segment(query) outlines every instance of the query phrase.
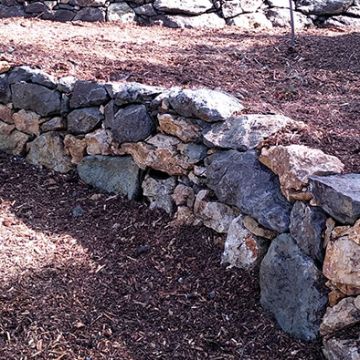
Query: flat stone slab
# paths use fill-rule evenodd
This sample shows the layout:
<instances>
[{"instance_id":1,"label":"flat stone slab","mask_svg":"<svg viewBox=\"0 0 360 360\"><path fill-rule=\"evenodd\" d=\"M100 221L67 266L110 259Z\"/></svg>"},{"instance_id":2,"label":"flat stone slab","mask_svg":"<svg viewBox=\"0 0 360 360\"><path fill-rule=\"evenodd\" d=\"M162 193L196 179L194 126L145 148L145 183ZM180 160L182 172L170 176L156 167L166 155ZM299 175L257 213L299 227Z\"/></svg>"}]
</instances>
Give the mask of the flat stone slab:
<instances>
[{"instance_id":1,"label":"flat stone slab","mask_svg":"<svg viewBox=\"0 0 360 360\"><path fill-rule=\"evenodd\" d=\"M311 258L307 257L300 249L290 235L286 234L282 234L272 241L269 250L261 264L260 269L261 304L266 309L272 313L282 329L293 336L305 340L312 340L318 337L322 316L325 311L328 299L324 279L321 272L315 265Z\"/></svg>"},{"instance_id":2,"label":"flat stone slab","mask_svg":"<svg viewBox=\"0 0 360 360\"><path fill-rule=\"evenodd\" d=\"M286 232L289 228L291 205L281 193L279 182L276 176L258 161L256 153L252 151L242 153L232 150L217 153L206 159L208 185L215 193L219 200L227 204L237 206L242 212L255 218L259 223L267 228L280 232Z\"/></svg>"},{"instance_id":3,"label":"flat stone slab","mask_svg":"<svg viewBox=\"0 0 360 360\"><path fill-rule=\"evenodd\" d=\"M118 156L114 157L97 155L98 156L87 156L81 161L77 168L80 178L86 183L106 192L126 195L130 199L136 199L140 193L140 182L141 170L136 164L130 156Z\"/></svg>"},{"instance_id":4,"label":"flat stone slab","mask_svg":"<svg viewBox=\"0 0 360 360\"><path fill-rule=\"evenodd\" d=\"M316 203L326 211L330 215L343 224L348 224L353 225L360 216L360 174L345 174L343 175L321 176L314 176L310 177L310 188Z\"/></svg>"}]
</instances>

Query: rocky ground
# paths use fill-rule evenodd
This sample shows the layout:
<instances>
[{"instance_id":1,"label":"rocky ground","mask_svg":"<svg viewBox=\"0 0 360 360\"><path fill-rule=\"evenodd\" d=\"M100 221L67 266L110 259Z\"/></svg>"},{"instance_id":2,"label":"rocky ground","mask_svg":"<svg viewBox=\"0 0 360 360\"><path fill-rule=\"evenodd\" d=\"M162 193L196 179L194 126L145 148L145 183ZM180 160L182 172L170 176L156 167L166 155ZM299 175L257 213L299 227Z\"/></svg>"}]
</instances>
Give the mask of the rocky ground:
<instances>
[{"instance_id":1,"label":"rocky ground","mask_svg":"<svg viewBox=\"0 0 360 360\"><path fill-rule=\"evenodd\" d=\"M55 23L33 19L2 19L0 23L0 60L7 60L13 65L27 64L58 76L74 75L82 79L98 79L106 81L136 81L152 85L220 88L228 91L240 98L246 107L246 112L281 113L310 124L309 129L289 138L280 135L268 141L272 143L303 143L323 150L327 153L338 156L346 165L346 171L360 172L360 143L359 100L360 43L358 33L315 29L299 33L296 51L289 49L288 34L281 30L262 32L242 32L233 28L217 30L181 30L157 27L145 28L132 25L76 23L69 24Z\"/></svg>"},{"instance_id":2,"label":"rocky ground","mask_svg":"<svg viewBox=\"0 0 360 360\"><path fill-rule=\"evenodd\" d=\"M322 359L319 343L304 343L293 339L281 331L260 307L257 271L251 273L233 269L224 269L219 265L223 239L204 227L171 227L169 217L158 211L150 211L145 204L127 201L119 197L96 193L71 175L62 176L37 169L16 158L0 155L0 359L137 359L252 359Z\"/></svg>"}]
</instances>

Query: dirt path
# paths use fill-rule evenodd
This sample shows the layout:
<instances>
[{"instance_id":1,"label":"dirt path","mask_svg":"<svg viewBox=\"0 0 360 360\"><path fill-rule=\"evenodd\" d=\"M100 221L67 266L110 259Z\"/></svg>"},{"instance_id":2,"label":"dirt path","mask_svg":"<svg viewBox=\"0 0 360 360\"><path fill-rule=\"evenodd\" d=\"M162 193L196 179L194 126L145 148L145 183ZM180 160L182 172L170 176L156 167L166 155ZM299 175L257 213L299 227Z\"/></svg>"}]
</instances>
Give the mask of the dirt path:
<instances>
[{"instance_id":1,"label":"dirt path","mask_svg":"<svg viewBox=\"0 0 360 360\"><path fill-rule=\"evenodd\" d=\"M0 360L39 359L123 360L182 359L218 359L279 360L284 359L309 360L322 359L318 343L304 343L292 339L282 332L260 309L257 275L231 269L226 270L220 266L221 238L206 228L174 228L169 225L169 220L163 213L148 210L145 204L126 201L118 197L99 195L70 176L61 176L37 170L21 161L0 154Z\"/></svg>"},{"instance_id":2,"label":"dirt path","mask_svg":"<svg viewBox=\"0 0 360 360\"><path fill-rule=\"evenodd\" d=\"M72 25L32 19L0 20L0 58L15 64L29 64L59 76L72 74L84 79L96 78L107 81L136 81L154 85L222 88L242 98L248 112L277 112L308 123L310 127L307 133L295 134L289 139L273 139L282 143L305 143L341 158L347 167L347 171L360 171L360 34L355 32L344 33L318 29L300 33L297 52L289 52L286 33L278 30L271 32L243 32L230 27L220 30L183 30L155 27L124 26L108 23L104 24L78 23Z\"/></svg>"}]
</instances>

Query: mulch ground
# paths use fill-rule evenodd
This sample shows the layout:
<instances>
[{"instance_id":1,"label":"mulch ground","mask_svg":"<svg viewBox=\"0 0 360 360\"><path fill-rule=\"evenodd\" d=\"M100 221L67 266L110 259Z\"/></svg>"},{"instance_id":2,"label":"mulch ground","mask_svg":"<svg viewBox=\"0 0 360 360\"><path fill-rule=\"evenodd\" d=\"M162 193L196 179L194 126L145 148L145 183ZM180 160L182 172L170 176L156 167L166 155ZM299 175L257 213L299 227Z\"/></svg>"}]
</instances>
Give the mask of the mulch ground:
<instances>
[{"instance_id":1,"label":"mulch ground","mask_svg":"<svg viewBox=\"0 0 360 360\"><path fill-rule=\"evenodd\" d=\"M282 30L270 31L246 32L229 27L221 30L184 30L155 27L124 26L108 23L101 24L81 23L65 24L33 19L0 19L0 58L15 64L27 64L44 70L57 76L74 75L82 79L98 79L106 81L136 81L153 85L220 88L241 98L248 112L281 113L310 124L308 130L290 137L282 136L272 139L272 143L296 143L307 144L339 157L346 165L346 171L360 172L360 36L358 32L337 32L333 30L315 29L298 33L298 43L295 51L289 50L288 33Z\"/></svg>"},{"instance_id":2,"label":"mulch ground","mask_svg":"<svg viewBox=\"0 0 360 360\"><path fill-rule=\"evenodd\" d=\"M223 239L205 227L174 227L170 225L170 219L160 211L150 211L144 203L131 202L118 197L98 193L83 184L73 175L64 176L37 169L15 158L0 154L0 360L14 359L149 360L155 359L270 360L292 359L301 360L323 359L319 343L305 343L291 338L280 330L259 305L258 270L252 273L220 267L220 259Z\"/></svg>"}]
</instances>

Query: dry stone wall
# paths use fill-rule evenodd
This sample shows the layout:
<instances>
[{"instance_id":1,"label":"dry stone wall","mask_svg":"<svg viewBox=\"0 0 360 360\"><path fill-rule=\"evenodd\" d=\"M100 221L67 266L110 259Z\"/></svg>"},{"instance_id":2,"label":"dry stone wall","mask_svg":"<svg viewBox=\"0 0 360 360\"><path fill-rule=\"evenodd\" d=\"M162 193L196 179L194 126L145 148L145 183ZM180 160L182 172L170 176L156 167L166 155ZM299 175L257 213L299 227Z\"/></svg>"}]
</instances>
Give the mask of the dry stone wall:
<instances>
[{"instance_id":1,"label":"dry stone wall","mask_svg":"<svg viewBox=\"0 0 360 360\"><path fill-rule=\"evenodd\" d=\"M290 21L289 0L128 0L48 0L44 1L0 0L0 18L23 16L28 17L36 17L48 20L65 21L117 21L125 23L156 24L161 24L165 26L179 28L220 28L226 25L232 25L244 28L256 28L288 27ZM295 24L297 28L309 27L313 25L352 26L360 26L360 6L358 0L292 0L295 11Z\"/></svg>"},{"instance_id":2,"label":"dry stone wall","mask_svg":"<svg viewBox=\"0 0 360 360\"><path fill-rule=\"evenodd\" d=\"M161 88L134 83L101 83L77 80L71 77L56 79L40 71L26 67L11 68L6 62L0 64L0 150L18 156L24 156L29 163L63 173L76 171L83 181L105 192L122 194L130 199L146 198L151 208L161 208L173 217L173 224L205 225L227 236L222 261L224 265L250 269L260 265L261 303L285 331L301 339L311 340L322 334L329 359L348 359L330 354L354 352L355 339L337 339L338 334L343 328L360 324L360 174L342 174L344 166L339 159L303 145L265 146L266 138L279 132L295 132L307 125L279 115L242 114L243 106L237 98L223 92L204 89Z\"/></svg>"}]
</instances>

